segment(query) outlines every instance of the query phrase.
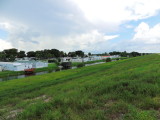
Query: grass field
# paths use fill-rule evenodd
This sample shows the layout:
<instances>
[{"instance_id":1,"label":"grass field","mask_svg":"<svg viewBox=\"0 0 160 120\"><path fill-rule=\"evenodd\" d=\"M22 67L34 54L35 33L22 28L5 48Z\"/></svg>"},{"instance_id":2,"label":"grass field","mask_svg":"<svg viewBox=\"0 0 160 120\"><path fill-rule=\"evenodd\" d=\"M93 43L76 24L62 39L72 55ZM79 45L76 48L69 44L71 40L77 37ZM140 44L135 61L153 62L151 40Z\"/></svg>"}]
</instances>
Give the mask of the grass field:
<instances>
[{"instance_id":1,"label":"grass field","mask_svg":"<svg viewBox=\"0 0 160 120\"><path fill-rule=\"evenodd\" d=\"M105 62L105 60L98 60L94 61L89 61L83 63L85 64L89 64L101 62ZM77 66L83 62L72 62L72 66Z\"/></svg>"},{"instance_id":2,"label":"grass field","mask_svg":"<svg viewBox=\"0 0 160 120\"><path fill-rule=\"evenodd\" d=\"M153 54L155 55L150 55L112 62L69 70L52 73L20 79L3 82L0 83L0 119L23 120L156 120L160 119L160 55Z\"/></svg>"}]
</instances>

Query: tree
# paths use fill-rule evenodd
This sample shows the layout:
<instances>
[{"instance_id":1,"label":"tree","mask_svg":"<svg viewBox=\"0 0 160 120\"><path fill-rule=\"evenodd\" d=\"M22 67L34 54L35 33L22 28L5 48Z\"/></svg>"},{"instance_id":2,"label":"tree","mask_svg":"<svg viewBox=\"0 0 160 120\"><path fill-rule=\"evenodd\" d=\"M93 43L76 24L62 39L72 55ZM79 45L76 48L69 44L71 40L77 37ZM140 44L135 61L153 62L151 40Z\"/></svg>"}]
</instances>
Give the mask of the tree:
<instances>
[{"instance_id":1,"label":"tree","mask_svg":"<svg viewBox=\"0 0 160 120\"><path fill-rule=\"evenodd\" d=\"M18 52L18 53L17 57L20 58L26 57L25 51L22 51Z\"/></svg>"},{"instance_id":2,"label":"tree","mask_svg":"<svg viewBox=\"0 0 160 120\"><path fill-rule=\"evenodd\" d=\"M57 58L61 56L60 53L60 51L56 49L51 49L50 53L53 54L55 54L53 55Z\"/></svg>"},{"instance_id":3,"label":"tree","mask_svg":"<svg viewBox=\"0 0 160 120\"><path fill-rule=\"evenodd\" d=\"M122 53L120 52L114 51L109 53L111 55L120 55Z\"/></svg>"},{"instance_id":4,"label":"tree","mask_svg":"<svg viewBox=\"0 0 160 120\"><path fill-rule=\"evenodd\" d=\"M43 51L36 51L36 58L39 59L43 59Z\"/></svg>"},{"instance_id":5,"label":"tree","mask_svg":"<svg viewBox=\"0 0 160 120\"><path fill-rule=\"evenodd\" d=\"M123 52L121 52L120 55L122 57L127 57L128 55L129 54L125 51Z\"/></svg>"},{"instance_id":6,"label":"tree","mask_svg":"<svg viewBox=\"0 0 160 120\"><path fill-rule=\"evenodd\" d=\"M36 52L32 51L28 51L30 52L27 52L27 57L36 57Z\"/></svg>"},{"instance_id":7,"label":"tree","mask_svg":"<svg viewBox=\"0 0 160 120\"><path fill-rule=\"evenodd\" d=\"M93 55L89 52L88 55L89 56Z\"/></svg>"},{"instance_id":8,"label":"tree","mask_svg":"<svg viewBox=\"0 0 160 120\"><path fill-rule=\"evenodd\" d=\"M67 57L67 53L64 53L63 57Z\"/></svg>"},{"instance_id":9,"label":"tree","mask_svg":"<svg viewBox=\"0 0 160 120\"><path fill-rule=\"evenodd\" d=\"M106 62L111 62L111 58L106 58Z\"/></svg>"},{"instance_id":10,"label":"tree","mask_svg":"<svg viewBox=\"0 0 160 120\"><path fill-rule=\"evenodd\" d=\"M14 48L10 49L8 49L4 50L4 52L6 56L6 61L14 61L18 54L18 50Z\"/></svg>"},{"instance_id":11,"label":"tree","mask_svg":"<svg viewBox=\"0 0 160 120\"><path fill-rule=\"evenodd\" d=\"M68 55L70 57L76 57L76 53L74 52L69 52Z\"/></svg>"},{"instance_id":12,"label":"tree","mask_svg":"<svg viewBox=\"0 0 160 120\"><path fill-rule=\"evenodd\" d=\"M66 54L62 51L60 51L60 57L64 57L65 55Z\"/></svg>"},{"instance_id":13,"label":"tree","mask_svg":"<svg viewBox=\"0 0 160 120\"><path fill-rule=\"evenodd\" d=\"M6 61L6 54L4 52L0 52L0 61Z\"/></svg>"},{"instance_id":14,"label":"tree","mask_svg":"<svg viewBox=\"0 0 160 120\"><path fill-rule=\"evenodd\" d=\"M134 52L134 51L130 53L130 56L134 57L139 56L141 56L141 54L137 52Z\"/></svg>"},{"instance_id":15,"label":"tree","mask_svg":"<svg viewBox=\"0 0 160 120\"><path fill-rule=\"evenodd\" d=\"M75 50L75 54L80 57L84 57L84 52L80 50L76 51Z\"/></svg>"}]
</instances>

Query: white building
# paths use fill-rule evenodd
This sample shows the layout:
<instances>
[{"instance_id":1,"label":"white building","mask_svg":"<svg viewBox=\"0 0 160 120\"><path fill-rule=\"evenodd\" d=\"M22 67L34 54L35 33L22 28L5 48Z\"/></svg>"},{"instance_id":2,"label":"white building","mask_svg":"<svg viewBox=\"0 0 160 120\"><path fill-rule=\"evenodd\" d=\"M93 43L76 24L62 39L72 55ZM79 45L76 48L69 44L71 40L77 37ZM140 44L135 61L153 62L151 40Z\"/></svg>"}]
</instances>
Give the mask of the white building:
<instances>
[{"instance_id":1,"label":"white building","mask_svg":"<svg viewBox=\"0 0 160 120\"><path fill-rule=\"evenodd\" d=\"M90 59L88 58L86 58L74 57L63 57L62 59L61 57L61 62L86 62Z\"/></svg>"},{"instance_id":2,"label":"white building","mask_svg":"<svg viewBox=\"0 0 160 120\"><path fill-rule=\"evenodd\" d=\"M86 62L91 61L104 60L108 58L112 58L110 59L114 58L118 58L121 56L117 55L112 55L114 56L91 56L83 58L79 57L65 57L61 58L61 62Z\"/></svg>"},{"instance_id":3,"label":"white building","mask_svg":"<svg viewBox=\"0 0 160 120\"><path fill-rule=\"evenodd\" d=\"M61 62L71 62L71 59L73 58L69 57L62 57L61 60Z\"/></svg>"},{"instance_id":4,"label":"white building","mask_svg":"<svg viewBox=\"0 0 160 120\"><path fill-rule=\"evenodd\" d=\"M28 60L29 61L37 59L34 57L24 57L22 58L17 58L14 60L19 61Z\"/></svg>"},{"instance_id":5,"label":"white building","mask_svg":"<svg viewBox=\"0 0 160 120\"><path fill-rule=\"evenodd\" d=\"M26 67L31 68L39 68L48 67L48 63L43 62L39 61L34 61L24 60L20 60L22 61L17 61L14 63L20 63L25 65Z\"/></svg>"},{"instance_id":6,"label":"white building","mask_svg":"<svg viewBox=\"0 0 160 120\"><path fill-rule=\"evenodd\" d=\"M83 59L79 57L73 57L71 60L71 62L83 62L84 59ZM84 60L84 62L85 62L85 61Z\"/></svg>"},{"instance_id":7,"label":"white building","mask_svg":"<svg viewBox=\"0 0 160 120\"><path fill-rule=\"evenodd\" d=\"M48 63L46 63L38 61L17 61L15 62L0 62L0 71L6 70L13 71L22 71L26 69L35 68L39 68L48 67Z\"/></svg>"},{"instance_id":8,"label":"white building","mask_svg":"<svg viewBox=\"0 0 160 120\"><path fill-rule=\"evenodd\" d=\"M102 60L102 56L90 56L91 61Z\"/></svg>"},{"instance_id":9,"label":"white building","mask_svg":"<svg viewBox=\"0 0 160 120\"><path fill-rule=\"evenodd\" d=\"M112 55L111 58L120 58L120 55Z\"/></svg>"},{"instance_id":10,"label":"white building","mask_svg":"<svg viewBox=\"0 0 160 120\"><path fill-rule=\"evenodd\" d=\"M85 62L92 61L101 60L102 59L101 56L90 56L92 57L87 57L83 58L79 57L65 57L61 58L61 62Z\"/></svg>"},{"instance_id":11,"label":"white building","mask_svg":"<svg viewBox=\"0 0 160 120\"><path fill-rule=\"evenodd\" d=\"M23 71L25 69L25 65L20 63L6 62L0 62L0 65L3 72L3 70L16 71Z\"/></svg>"},{"instance_id":12,"label":"white building","mask_svg":"<svg viewBox=\"0 0 160 120\"><path fill-rule=\"evenodd\" d=\"M48 63L43 62L39 61L33 63L33 68L39 68L48 67Z\"/></svg>"}]
</instances>

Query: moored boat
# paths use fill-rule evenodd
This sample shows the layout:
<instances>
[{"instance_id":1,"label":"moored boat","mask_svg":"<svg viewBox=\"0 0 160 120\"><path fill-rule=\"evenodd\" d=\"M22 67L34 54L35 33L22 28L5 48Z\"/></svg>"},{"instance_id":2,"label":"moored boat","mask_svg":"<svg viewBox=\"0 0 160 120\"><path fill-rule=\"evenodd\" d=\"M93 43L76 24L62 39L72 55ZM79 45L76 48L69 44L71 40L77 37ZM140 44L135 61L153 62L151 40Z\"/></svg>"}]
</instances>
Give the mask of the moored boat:
<instances>
[{"instance_id":1,"label":"moored boat","mask_svg":"<svg viewBox=\"0 0 160 120\"><path fill-rule=\"evenodd\" d=\"M26 69L24 70L25 74L33 74L35 72L35 68L29 68L31 69Z\"/></svg>"}]
</instances>

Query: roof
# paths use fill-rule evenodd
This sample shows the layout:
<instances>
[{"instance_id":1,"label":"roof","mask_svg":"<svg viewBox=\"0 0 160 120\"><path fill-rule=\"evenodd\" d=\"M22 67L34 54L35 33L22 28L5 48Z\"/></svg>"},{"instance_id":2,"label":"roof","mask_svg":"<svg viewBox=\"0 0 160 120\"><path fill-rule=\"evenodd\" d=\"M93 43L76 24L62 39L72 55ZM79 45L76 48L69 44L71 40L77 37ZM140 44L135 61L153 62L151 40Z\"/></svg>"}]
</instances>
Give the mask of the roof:
<instances>
[{"instance_id":1,"label":"roof","mask_svg":"<svg viewBox=\"0 0 160 120\"><path fill-rule=\"evenodd\" d=\"M34 63L39 62L41 61L37 61L31 60L33 61L25 60L19 60L14 63Z\"/></svg>"},{"instance_id":2,"label":"roof","mask_svg":"<svg viewBox=\"0 0 160 120\"><path fill-rule=\"evenodd\" d=\"M103 57L112 57L110 56L100 56Z\"/></svg>"},{"instance_id":3,"label":"roof","mask_svg":"<svg viewBox=\"0 0 160 120\"><path fill-rule=\"evenodd\" d=\"M5 64L18 66L23 64L22 63L18 63L10 62L0 62L0 65Z\"/></svg>"}]
</instances>

